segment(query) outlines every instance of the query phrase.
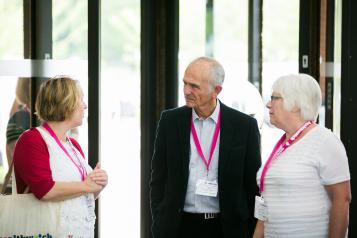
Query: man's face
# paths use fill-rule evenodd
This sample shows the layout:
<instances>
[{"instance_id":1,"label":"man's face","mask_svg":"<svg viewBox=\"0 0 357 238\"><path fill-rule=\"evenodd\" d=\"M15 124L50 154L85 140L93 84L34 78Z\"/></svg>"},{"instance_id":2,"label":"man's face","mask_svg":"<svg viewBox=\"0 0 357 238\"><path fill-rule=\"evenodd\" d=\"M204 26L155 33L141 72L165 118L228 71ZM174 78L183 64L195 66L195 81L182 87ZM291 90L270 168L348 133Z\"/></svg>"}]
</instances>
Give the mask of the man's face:
<instances>
[{"instance_id":1,"label":"man's face","mask_svg":"<svg viewBox=\"0 0 357 238\"><path fill-rule=\"evenodd\" d=\"M201 108L209 105L212 101L216 100L217 94L213 86L208 82L207 68L203 66L198 63L191 65L186 69L183 80L184 84L184 88L183 89L186 102L186 106L193 108Z\"/></svg>"}]
</instances>

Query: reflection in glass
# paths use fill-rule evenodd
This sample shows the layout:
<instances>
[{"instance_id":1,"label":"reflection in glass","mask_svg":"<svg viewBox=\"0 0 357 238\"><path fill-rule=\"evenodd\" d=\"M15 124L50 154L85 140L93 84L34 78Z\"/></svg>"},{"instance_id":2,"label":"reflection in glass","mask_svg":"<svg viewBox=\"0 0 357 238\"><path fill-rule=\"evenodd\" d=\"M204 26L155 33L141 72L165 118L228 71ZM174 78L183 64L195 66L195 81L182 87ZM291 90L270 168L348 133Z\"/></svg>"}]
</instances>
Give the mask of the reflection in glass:
<instances>
[{"instance_id":1,"label":"reflection in glass","mask_svg":"<svg viewBox=\"0 0 357 238\"><path fill-rule=\"evenodd\" d=\"M140 0L103 0L102 5L102 14L101 27L101 35L102 39L101 46L102 57L101 62L101 118L101 154L102 166L106 168L109 175L110 182L101 195L100 206L101 211L100 228L100 237L131 237L136 238L140 237ZM118 215L113 220L113 212Z\"/></svg>"},{"instance_id":2,"label":"reflection in glass","mask_svg":"<svg viewBox=\"0 0 357 238\"><path fill-rule=\"evenodd\" d=\"M24 51L23 34L24 36L23 23L23 0L0 0L0 52L0 60L18 60L23 59ZM3 181L4 176L7 171L8 167L6 152L6 129L10 114L11 108L15 95L15 88L17 77L6 77L0 74L0 188Z\"/></svg>"},{"instance_id":3,"label":"reflection in glass","mask_svg":"<svg viewBox=\"0 0 357 238\"><path fill-rule=\"evenodd\" d=\"M6 152L8 164L9 166L12 162L15 145L18 139L23 132L30 128L31 110L31 78L18 78L15 91L15 95L10 111L10 118L7 124L6 133Z\"/></svg>"},{"instance_id":4,"label":"reflection in glass","mask_svg":"<svg viewBox=\"0 0 357 238\"><path fill-rule=\"evenodd\" d=\"M2 184L3 176L7 172L8 166L6 151L6 146L7 142L6 133L8 123L10 116L12 106L14 101L17 78L15 77L0 77L0 93L1 97L0 104L0 152L2 161L0 163L2 163L3 167L0 166L0 184Z\"/></svg>"}]
</instances>

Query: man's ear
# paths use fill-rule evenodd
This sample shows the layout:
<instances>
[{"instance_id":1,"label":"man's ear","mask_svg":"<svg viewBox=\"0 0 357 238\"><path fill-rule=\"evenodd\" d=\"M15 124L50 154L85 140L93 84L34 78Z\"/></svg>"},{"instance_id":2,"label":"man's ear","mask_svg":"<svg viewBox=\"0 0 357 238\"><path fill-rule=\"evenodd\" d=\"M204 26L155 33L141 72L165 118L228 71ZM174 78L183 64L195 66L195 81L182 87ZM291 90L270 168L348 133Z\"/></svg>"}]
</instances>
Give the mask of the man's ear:
<instances>
[{"instance_id":1,"label":"man's ear","mask_svg":"<svg viewBox=\"0 0 357 238\"><path fill-rule=\"evenodd\" d=\"M291 111L291 112L296 113L300 113L301 109L296 106L294 106Z\"/></svg>"},{"instance_id":2,"label":"man's ear","mask_svg":"<svg viewBox=\"0 0 357 238\"><path fill-rule=\"evenodd\" d=\"M218 86L215 86L214 90L217 96L218 96L218 95L222 90L222 86L220 85L216 85Z\"/></svg>"}]
</instances>

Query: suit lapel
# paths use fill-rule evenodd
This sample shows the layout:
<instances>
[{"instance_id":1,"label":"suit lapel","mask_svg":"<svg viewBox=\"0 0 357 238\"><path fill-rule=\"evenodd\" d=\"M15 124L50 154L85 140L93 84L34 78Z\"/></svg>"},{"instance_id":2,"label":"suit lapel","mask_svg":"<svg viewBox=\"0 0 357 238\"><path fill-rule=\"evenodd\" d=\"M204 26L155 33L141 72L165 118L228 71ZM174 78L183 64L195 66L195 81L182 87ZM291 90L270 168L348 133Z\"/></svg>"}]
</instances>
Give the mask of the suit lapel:
<instances>
[{"instance_id":1,"label":"suit lapel","mask_svg":"<svg viewBox=\"0 0 357 238\"><path fill-rule=\"evenodd\" d=\"M192 109L187 107L185 107L184 112L181 118L179 118L179 124L177 128L179 131L179 142L180 150L182 161L183 176L185 183L183 184L187 184L189 172L189 165L190 137L190 126L192 113Z\"/></svg>"},{"instance_id":2,"label":"suit lapel","mask_svg":"<svg viewBox=\"0 0 357 238\"><path fill-rule=\"evenodd\" d=\"M221 104L221 115L220 136L219 154L218 169L218 178L220 178L223 176L219 176L223 173L224 169L226 163L229 158L229 152L231 145L232 138L234 130L234 129L230 120L231 120L228 109L229 108L222 103Z\"/></svg>"}]
</instances>

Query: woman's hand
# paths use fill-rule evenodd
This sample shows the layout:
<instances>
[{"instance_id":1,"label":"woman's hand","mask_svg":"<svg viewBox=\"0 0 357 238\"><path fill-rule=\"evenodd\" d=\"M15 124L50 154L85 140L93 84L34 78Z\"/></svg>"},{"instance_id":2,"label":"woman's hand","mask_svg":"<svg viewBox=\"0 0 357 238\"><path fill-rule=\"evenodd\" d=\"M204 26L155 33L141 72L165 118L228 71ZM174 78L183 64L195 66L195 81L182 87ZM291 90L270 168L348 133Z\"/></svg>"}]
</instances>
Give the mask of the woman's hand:
<instances>
[{"instance_id":1,"label":"woman's hand","mask_svg":"<svg viewBox=\"0 0 357 238\"><path fill-rule=\"evenodd\" d=\"M99 162L94 169L89 175L88 177L98 185L102 186L102 189L106 186L108 182L108 178L107 174L105 170L101 169L101 166Z\"/></svg>"},{"instance_id":2,"label":"woman's hand","mask_svg":"<svg viewBox=\"0 0 357 238\"><path fill-rule=\"evenodd\" d=\"M86 193L96 193L100 192L103 188L103 186L99 184L98 184L92 179L90 175L92 174L93 172L90 174L89 174L83 182L85 186L85 189Z\"/></svg>"},{"instance_id":3,"label":"woman's hand","mask_svg":"<svg viewBox=\"0 0 357 238\"><path fill-rule=\"evenodd\" d=\"M96 198L97 198L99 194L104 188L107 185L108 181L108 177L106 171L102 169L100 163L98 163L94 169L87 177L90 181L94 183L98 186L100 186L101 189L94 192L95 199Z\"/></svg>"}]
</instances>

